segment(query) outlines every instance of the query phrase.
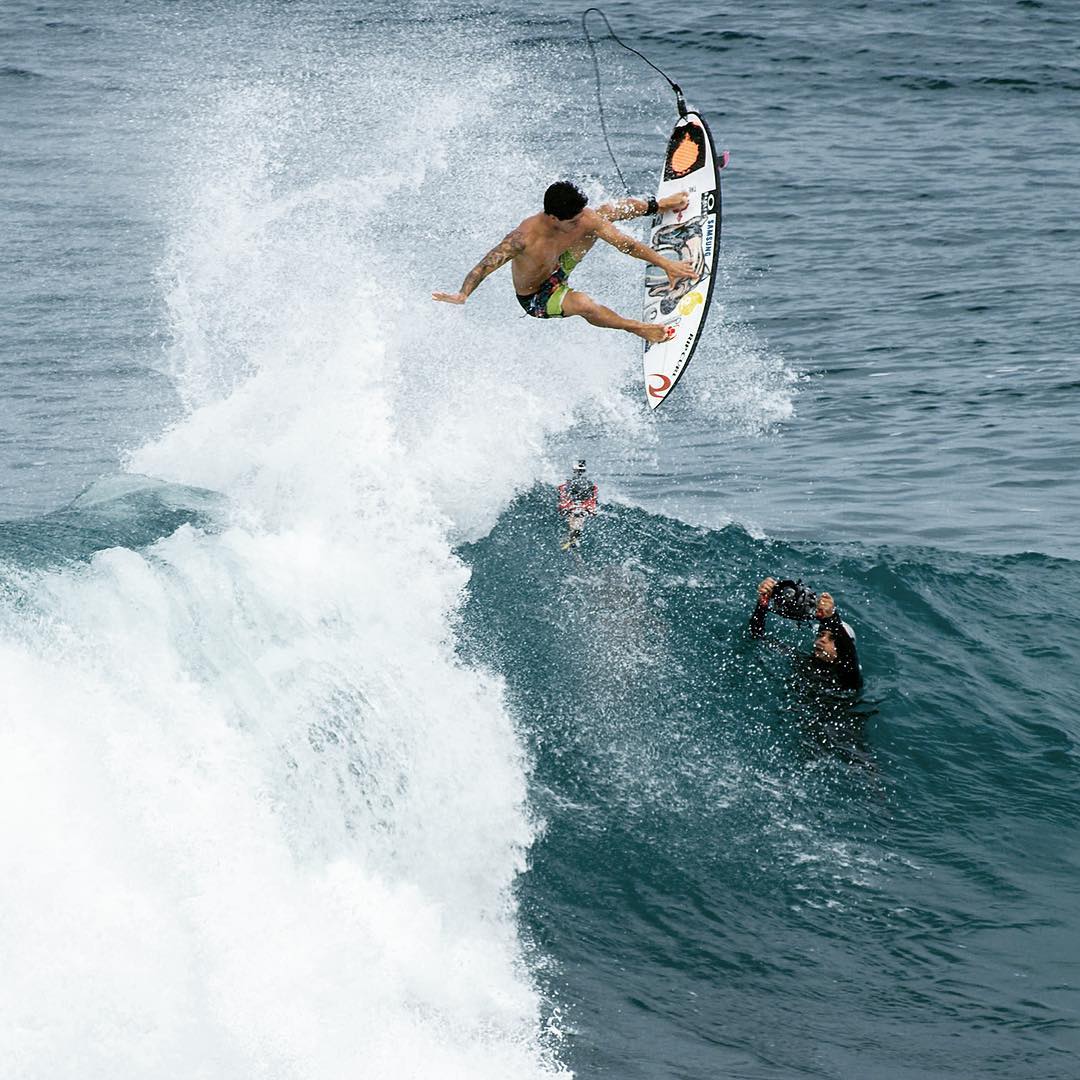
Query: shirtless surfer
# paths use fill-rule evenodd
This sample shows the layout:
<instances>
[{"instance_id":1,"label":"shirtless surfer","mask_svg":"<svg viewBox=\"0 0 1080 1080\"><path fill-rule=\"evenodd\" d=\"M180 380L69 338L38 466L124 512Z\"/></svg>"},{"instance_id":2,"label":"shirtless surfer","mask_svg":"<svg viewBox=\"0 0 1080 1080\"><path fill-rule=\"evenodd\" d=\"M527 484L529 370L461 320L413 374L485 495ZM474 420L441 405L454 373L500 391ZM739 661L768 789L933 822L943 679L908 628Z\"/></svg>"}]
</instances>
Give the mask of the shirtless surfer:
<instances>
[{"instance_id":1,"label":"shirtless surfer","mask_svg":"<svg viewBox=\"0 0 1080 1080\"><path fill-rule=\"evenodd\" d=\"M626 318L567 285L567 277L599 238L621 251L663 269L674 286L677 281L698 276L694 264L669 260L651 248L616 229L611 222L687 207L689 201L685 191L661 200L628 197L592 210L587 207L587 197L573 184L562 180L549 186L544 197L544 211L526 219L468 273L458 293L433 292L433 299L461 305L488 275L509 261L519 304L530 315L541 319L579 315L595 326L625 330L655 344L673 335L675 328Z\"/></svg>"}]
</instances>

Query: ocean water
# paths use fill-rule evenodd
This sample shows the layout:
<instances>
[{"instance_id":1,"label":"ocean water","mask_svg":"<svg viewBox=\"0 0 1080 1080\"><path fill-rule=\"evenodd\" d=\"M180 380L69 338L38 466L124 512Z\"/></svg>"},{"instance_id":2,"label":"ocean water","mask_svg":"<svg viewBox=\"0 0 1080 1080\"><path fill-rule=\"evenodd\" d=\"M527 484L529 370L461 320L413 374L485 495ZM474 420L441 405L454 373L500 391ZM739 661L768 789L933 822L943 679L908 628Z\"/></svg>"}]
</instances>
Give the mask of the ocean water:
<instances>
[{"instance_id":1,"label":"ocean water","mask_svg":"<svg viewBox=\"0 0 1080 1080\"><path fill-rule=\"evenodd\" d=\"M725 177L722 270L706 335L676 394L654 415L642 402L639 349L628 336L522 318L503 270L460 309L432 304L562 175L600 199L620 192L603 140L579 8L565 4L142 3L0 1L0 365L0 1059L11 1078L747 1078L1074 1078L1080 1074L1080 572L1078 464L1080 256L1073 163L1080 145L1079 11L1065 0L794 3L661 10L630 0L606 7L616 31L671 74L733 155ZM759 579L789 574L831 591L857 634L866 684L857 695L830 693L744 633ZM597 46L611 146L634 189L649 190L675 110L664 81L607 40ZM578 455L588 458L603 504L577 555L562 553L552 487ZM574 281L621 311L640 302L640 269L613 251L594 251ZM785 623L775 633L805 651L806 629Z\"/></svg>"}]
</instances>

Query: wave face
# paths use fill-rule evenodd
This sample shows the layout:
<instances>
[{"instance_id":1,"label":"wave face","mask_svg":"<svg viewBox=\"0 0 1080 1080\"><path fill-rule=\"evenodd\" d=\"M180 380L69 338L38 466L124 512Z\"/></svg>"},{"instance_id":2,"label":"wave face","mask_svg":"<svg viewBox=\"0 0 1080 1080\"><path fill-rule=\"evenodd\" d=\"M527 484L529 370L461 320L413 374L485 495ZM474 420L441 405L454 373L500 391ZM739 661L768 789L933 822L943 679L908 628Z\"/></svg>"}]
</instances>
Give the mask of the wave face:
<instances>
[{"instance_id":1,"label":"wave face","mask_svg":"<svg viewBox=\"0 0 1080 1080\"><path fill-rule=\"evenodd\" d=\"M1070 943L1080 934L1075 885L1075 822L1080 811L1075 714L1080 622L1071 599L1080 587L1080 564L1033 555L982 559L925 548L835 547L754 539L736 525L714 532L617 505L587 526L580 562L560 552L550 490L538 490L517 500L489 536L464 551L472 573L463 619L465 655L506 674L507 696L534 756L533 803L546 822L520 890L528 933L556 962L549 976L571 1033L564 1059L584 1076L616 1071L625 1076L919 1076L1070 1077L1076 1070ZM753 641L745 632L757 581L772 573L833 590L856 633L867 686L854 696L816 686L796 660ZM774 636L806 653L813 632L775 618Z\"/></svg>"}]
</instances>

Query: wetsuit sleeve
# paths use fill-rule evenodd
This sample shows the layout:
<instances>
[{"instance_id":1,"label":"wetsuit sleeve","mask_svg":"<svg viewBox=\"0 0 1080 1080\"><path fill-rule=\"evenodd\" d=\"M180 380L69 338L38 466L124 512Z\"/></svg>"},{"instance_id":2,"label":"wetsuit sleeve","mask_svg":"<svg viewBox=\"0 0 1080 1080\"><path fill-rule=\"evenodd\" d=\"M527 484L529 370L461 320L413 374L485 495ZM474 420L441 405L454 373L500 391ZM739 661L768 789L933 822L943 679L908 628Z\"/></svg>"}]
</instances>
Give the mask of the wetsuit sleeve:
<instances>
[{"instance_id":1,"label":"wetsuit sleeve","mask_svg":"<svg viewBox=\"0 0 1080 1080\"><path fill-rule=\"evenodd\" d=\"M861 672L855 642L839 614L835 613L822 623L822 628L831 631L836 650L836 666L838 674L846 684L855 686L861 681Z\"/></svg>"},{"instance_id":2,"label":"wetsuit sleeve","mask_svg":"<svg viewBox=\"0 0 1080 1080\"><path fill-rule=\"evenodd\" d=\"M760 639L764 636L766 619L768 608L767 604L758 603L753 612L749 624L749 632L752 637Z\"/></svg>"}]
</instances>

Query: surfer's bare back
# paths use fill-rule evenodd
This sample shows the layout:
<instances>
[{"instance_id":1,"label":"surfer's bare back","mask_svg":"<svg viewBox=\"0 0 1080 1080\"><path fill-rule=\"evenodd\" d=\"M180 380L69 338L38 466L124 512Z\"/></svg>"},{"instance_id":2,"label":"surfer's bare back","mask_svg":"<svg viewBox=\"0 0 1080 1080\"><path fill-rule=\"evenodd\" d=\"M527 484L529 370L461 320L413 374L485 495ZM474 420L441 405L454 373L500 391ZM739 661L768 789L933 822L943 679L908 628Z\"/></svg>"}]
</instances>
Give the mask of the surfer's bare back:
<instances>
[{"instance_id":1,"label":"surfer's bare back","mask_svg":"<svg viewBox=\"0 0 1080 1080\"><path fill-rule=\"evenodd\" d=\"M670 210L679 211L689 204L685 191L661 200L627 198L589 210L586 195L570 182L561 181L551 185L544 195L544 211L526 219L468 273L458 293L433 292L433 299L461 305L489 274L511 261L513 280L519 303L528 314L541 319L579 315L595 326L625 330L655 344L664 340L675 331L663 325L625 318L565 283L569 274L599 238L625 253L661 268L673 283L698 276L694 264L667 259L653 249L616 229L611 222Z\"/></svg>"}]
</instances>

